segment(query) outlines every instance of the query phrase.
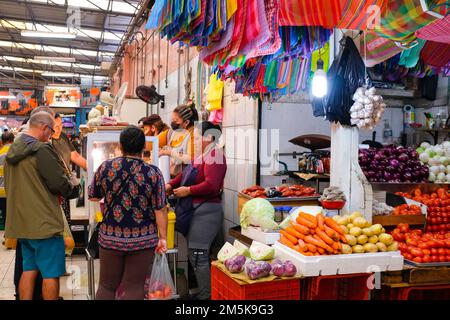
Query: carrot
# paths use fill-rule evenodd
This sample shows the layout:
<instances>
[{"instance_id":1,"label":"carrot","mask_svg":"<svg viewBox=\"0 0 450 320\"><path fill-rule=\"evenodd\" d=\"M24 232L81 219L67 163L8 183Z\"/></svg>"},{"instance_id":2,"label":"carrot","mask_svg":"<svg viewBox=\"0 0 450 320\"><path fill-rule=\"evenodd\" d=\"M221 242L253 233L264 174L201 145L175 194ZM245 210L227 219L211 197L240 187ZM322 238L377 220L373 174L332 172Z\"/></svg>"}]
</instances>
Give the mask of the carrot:
<instances>
[{"instance_id":1,"label":"carrot","mask_svg":"<svg viewBox=\"0 0 450 320\"><path fill-rule=\"evenodd\" d=\"M282 235L279 240L279 242L283 244L284 245L288 246L290 248L295 250L295 246L289 239Z\"/></svg>"},{"instance_id":2,"label":"carrot","mask_svg":"<svg viewBox=\"0 0 450 320\"><path fill-rule=\"evenodd\" d=\"M335 242L332 244L332 248L336 250L341 251L342 249L342 244L339 242Z\"/></svg>"},{"instance_id":3,"label":"carrot","mask_svg":"<svg viewBox=\"0 0 450 320\"><path fill-rule=\"evenodd\" d=\"M309 248L302 239L299 239L298 242L298 246L302 251L306 251L305 252L309 250Z\"/></svg>"},{"instance_id":4,"label":"carrot","mask_svg":"<svg viewBox=\"0 0 450 320\"><path fill-rule=\"evenodd\" d=\"M316 232L314 228L311 228L310 231L311 234L314 235L316 234Z\"/></svg>"},{"instance_id":5,"label":"carrot","mask_svg":"<svg viewBox=\"0 0 450 320\"><path fill-rule=\"evenodd\" d=\"M317 235L326 243L331 246L332 245L335 243L326 233L318 228L316 230Z\"/></svg>"},{"instance_id":6,"label":"carrot","mask_svg":"<svg viewBox=\"0 0 450 320\"><path fill-rule=\"evenodd\" d=\"M326 219L325 217L325 222L328 226L334 230L339 234L344 235L344 231L342 229L339 224L336 223L332 218L328 217Z\"/></svg>"},{"instance_id":7,"label":"carrot","mask_svg":"<svg viewBox=\"0 0 450 320\"><path fill-rule=\"evenodd\" d=\"M320 247L328 251L331 249L323 240L319 240L316 238L312 236L306 236L305 239L305 241L318 247Z\"/></svg>"},{"instance_id":8,"label":"carrot","mask_svg":"<svg viewBox=\"0 0 450 320\"><path fill-rule=\"evenodd\" d=\"M318 228L323 231L325 231L324 224L324 218L322 214L319 214L315 217L317 218Z\"/></svg>"},{"instance_id":9,"label":"carrot","mask_svg":"<svg viewBox=\"0 0 450 320\"><path fill-rule=\"evenodd\" d=\"M297 230L290 226L291 227L286 227L285 231L291 235L299 239L301 239L305 236L304 235L297 231Z\"/></svg>"},{"instance_id":10,"label":"carrot","mask_svg":"<svg viewBox=\"0 0 450 320\"><path fill-rule=\"evenodd\" d=\"M280 233L285 236L288 240L294 244L294 245L298 243L298 239L295 237L291 235L287 232L283 230L280 230Z\"/></svg>"},{"instance_id":11,"label":"carrot","mask_svg":"<svg viewBox=\"0 0 450 320\"><path fill-rule=\"evenodd\" d=\"M306 219L300 216L296 218L297 223L298 223L305 226L309 228L315 229L316 228L316 224L315 224L309 220Z\"/></svg>"},{"instance_id":12,"label":"carrot","mask_svg":"<svg viewBox=\"0 0 450 320\"><path fill-rule=\"evenodd\" d=\"M346 244L348 244L347 237L346 239L345 235L339 235L340 241Z\"/></svg>"},{"instance_id":13,"label":"carrot","mask_svg":"<svg viewBox=\"0 0 450 320\"><path fill-rule=\"evenodd\" d=\"M325 255L325 253L326 253L324 249L320 247L316 247L319 254L320 252L321 255Z\"/></svg>"},{"instance_id":14,"label":"carrot","mask_svg":"<svg viewBox=\"0 0 450 320\"><path fill-rule=\"evenodd\" d=\"M300 213L299 216L300 217L309 221L313 224L314 224L314 228L317 227L317 218L315 216L305 213Z\"/></svg>"},{"instance_id":15,"label":"carrot","mask_svg":"<svg viewBox=\"0 0 450 320\"><path fill-rule=\"evenodd\" d=\"M302 252L303 255L308 256L313 256L313 253L311 252Z\"/></svg>"},{"instance_id":16,"label":"carrot","mask_svg":"<svg viewBox=\"0 0 450 320\"><path fill-rule=\"evenodd\" d=\"M310 229L302 225L292 221L290 222L291 226L295 228L295 230L304 235L308 235L310 233Z\"/></svg>"},{"instance_id":17,"label":"carrot","mask_svg":"<svg viewBox=\"0 0 450 320\"><path fill-rule=\"evenodd\" d=\"M306 245L309 251L313 253L316 253L317 251L317 247L315 245L308 243L306 243Z\"/></svg>"},{"instance_id":18,"label":"carrot","mask_svg":"<svg viewBox=\"0 0 450 320\"><path fill-rule=\"evenodd\" d=\"M338 233L331 228L329 227L325 224L324 226L325 232L329 237L335 241L339 241L339 237Z\"/></svg>"}]
</instances>

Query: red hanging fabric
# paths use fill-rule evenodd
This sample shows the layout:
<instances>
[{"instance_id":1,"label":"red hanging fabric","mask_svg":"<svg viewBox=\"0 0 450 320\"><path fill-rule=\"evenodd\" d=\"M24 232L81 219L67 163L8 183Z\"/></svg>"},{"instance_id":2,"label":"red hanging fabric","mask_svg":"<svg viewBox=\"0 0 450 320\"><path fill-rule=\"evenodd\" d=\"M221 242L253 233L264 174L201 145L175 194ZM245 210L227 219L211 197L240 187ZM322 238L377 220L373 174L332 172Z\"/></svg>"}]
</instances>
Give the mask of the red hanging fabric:
<instances>
[{"instance_id":1,"label":"red hanging fabric","mask_svg":"<svg viewBox=\"0 0 450 320\"><path fill-rule=\"evenodd\" d=\"M450 63L450 44L440 43L431 41L427 41L424 47L421 52L421 59L427 64L435 68L442 68Z\"/></svg>"},{"instance_id":2,"label":"red hanging fabric","mask_svg":"<svg viewBox=\"0 0 450 320\"><path fill-rule=\"evenodd\" d=\"M280 13L279 17L281 26L322 26L326 28L333 28L338 24L341 19L343 5L341 0L280 0Z\"/></svg>"}]
</instances>

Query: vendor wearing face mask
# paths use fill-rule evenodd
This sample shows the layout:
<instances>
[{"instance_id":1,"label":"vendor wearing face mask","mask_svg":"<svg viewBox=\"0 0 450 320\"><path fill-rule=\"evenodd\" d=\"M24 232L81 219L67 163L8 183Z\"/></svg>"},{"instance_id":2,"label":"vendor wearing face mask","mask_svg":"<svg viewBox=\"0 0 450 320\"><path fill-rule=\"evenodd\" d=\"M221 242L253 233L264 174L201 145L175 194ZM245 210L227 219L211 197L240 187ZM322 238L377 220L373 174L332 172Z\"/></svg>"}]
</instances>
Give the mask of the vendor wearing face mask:
<instances>
[{"instance_id":1,"label":"vendor wearing face mask","mask_svg":"<svg viewBox=\"0 0 450 320\"><path fill-rule=\"evenodd\" d=\"M190 164L194 156L194 138L193 131L195 122L199 120L199 116L194 104L188 105L181 105L174 109L172 116L171 128L167 135L167 144L160 152L160 156L165 155L170 156L171 160L170 167L170 175L173 177L180 173L184 165Z\"/></svg>"}]
</instances>

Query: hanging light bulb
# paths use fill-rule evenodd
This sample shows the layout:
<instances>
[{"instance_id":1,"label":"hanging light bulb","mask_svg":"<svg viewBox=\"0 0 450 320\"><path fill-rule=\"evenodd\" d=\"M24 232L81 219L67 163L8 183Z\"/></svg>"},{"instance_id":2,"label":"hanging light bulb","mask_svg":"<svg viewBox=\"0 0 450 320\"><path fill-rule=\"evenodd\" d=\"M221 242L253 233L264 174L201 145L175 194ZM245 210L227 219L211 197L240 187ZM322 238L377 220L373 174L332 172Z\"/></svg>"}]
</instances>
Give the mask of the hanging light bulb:
<instances>
[{"instance_id":1,"label":"hanging light bulb","mask_svg":"<svg viewBox=\"0 0 450 320\"><path fill-rule=\"evenodd\" d=\"M318 59L317 64L317 69L314 74L312 81L312 92L313 96L319 98L323 98L327 93L328 89L327 82L327 78L326 74L323 69L324 63L322 59Z\"/></svg>"}]
</instances>

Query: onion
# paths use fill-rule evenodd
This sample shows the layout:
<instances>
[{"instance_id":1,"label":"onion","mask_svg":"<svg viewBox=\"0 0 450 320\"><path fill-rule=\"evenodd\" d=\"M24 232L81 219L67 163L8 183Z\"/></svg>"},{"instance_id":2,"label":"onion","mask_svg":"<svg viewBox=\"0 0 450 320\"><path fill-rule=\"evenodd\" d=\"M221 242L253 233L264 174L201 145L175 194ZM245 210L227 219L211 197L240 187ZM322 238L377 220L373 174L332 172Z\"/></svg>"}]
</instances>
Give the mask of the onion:
<instances>
[{"instance_id":1,"label":"onion","mask_svg":"<svg viewBox=\"0 0 450 320\"><path fill-rule=\"evenodd\" d=\"M402 162L406 162L410 159L409 158L405 153L401 153L398 157L398 159L397 157L398 161Z\"/></svg>"}]
</instances>

